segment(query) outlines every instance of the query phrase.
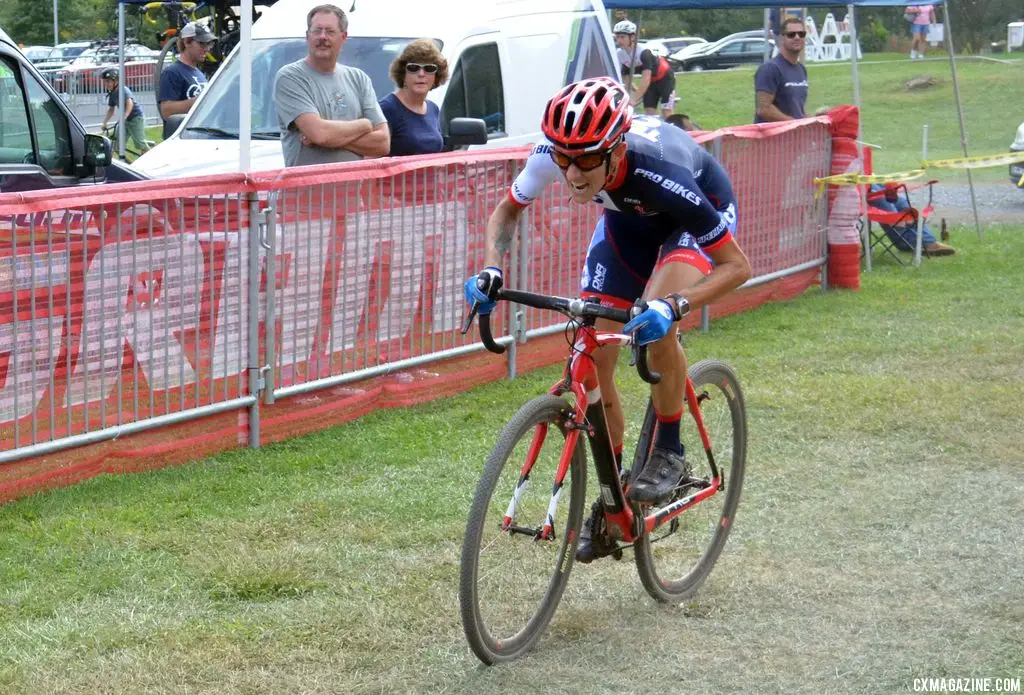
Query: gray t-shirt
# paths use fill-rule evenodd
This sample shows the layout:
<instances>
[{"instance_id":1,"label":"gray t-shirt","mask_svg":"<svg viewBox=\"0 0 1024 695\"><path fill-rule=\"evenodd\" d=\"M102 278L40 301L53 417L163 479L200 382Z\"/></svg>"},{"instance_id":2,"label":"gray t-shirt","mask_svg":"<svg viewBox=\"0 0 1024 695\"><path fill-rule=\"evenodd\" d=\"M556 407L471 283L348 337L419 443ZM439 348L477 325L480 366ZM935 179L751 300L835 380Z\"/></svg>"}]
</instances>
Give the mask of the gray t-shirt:
<instances>
[{"instance_id":1,"label":"gray t-shirt","mask_svg":"<svg viewBox=\"0 0 1024 695\"><path fill-rule=\"evenodd\" d=\"M286 166L295 166L361 160L362 156L346 149L322 148L314 145L304 146L301 142L300 133L294 122L302 113L315 113L325 120L350 121L365 117L375 126L385 121L370 79L366 73L359 69L338 64L333 73L326 74L316 70L303 59L283 66L276 76L273 94L280 129L282 146Z\"/></svg>"}]
</instances>

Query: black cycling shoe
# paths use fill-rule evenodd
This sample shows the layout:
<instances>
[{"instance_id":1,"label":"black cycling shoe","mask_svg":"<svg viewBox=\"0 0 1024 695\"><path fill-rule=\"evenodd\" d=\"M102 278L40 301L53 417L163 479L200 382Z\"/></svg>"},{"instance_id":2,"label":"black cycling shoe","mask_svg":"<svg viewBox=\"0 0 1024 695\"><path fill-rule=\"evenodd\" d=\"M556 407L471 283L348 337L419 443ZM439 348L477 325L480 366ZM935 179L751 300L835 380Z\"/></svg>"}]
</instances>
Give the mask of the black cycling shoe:
<instances>
[{"instance_id":1,"label":"black cycling shoe","mask_svg":"<svg viewBox=\"0 0 1024 695\"><path fill-rule=\"evenodd\" d=\"M643 469L628 492L629 499L636 502L651 503L659 503L668 499L676 488L687 472L687 465L684 457L672 451L660 448L654 448L647 460Z\"/></svg>"},{"instance_id":2,"label":"black cycling shoe","mask_svg":"<svg viewBox=\"0 0 1024 695\"><path fill-rule=\"evenodd\" d=\"M606 527L603 506L599 498L592 504L590 513L583 523L578 544L575 553L575 561L587 564L596 559L611 554L615 549L614 545L606 538Z\"/></svg>"}]
</instances>

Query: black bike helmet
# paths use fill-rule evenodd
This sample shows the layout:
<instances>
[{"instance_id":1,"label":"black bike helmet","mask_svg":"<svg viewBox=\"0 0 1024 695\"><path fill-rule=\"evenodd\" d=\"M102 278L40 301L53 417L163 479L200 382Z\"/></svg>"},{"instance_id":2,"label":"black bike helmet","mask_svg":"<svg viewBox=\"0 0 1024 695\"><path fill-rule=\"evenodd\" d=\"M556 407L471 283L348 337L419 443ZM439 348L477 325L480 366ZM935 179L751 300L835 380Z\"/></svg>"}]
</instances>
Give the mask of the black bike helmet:
<instances>
[{"instance_id":1,"label":"black bike helmet","mask_svg":"<svg viewBox=\"0 0 1024 695\"><path fill-rule=\"evenodd\" d=\"M117 68L108 68L103 70L100 74L100 79L108 79L117 80L119 77L119 72Z\"/></svg>"}]
</instances>

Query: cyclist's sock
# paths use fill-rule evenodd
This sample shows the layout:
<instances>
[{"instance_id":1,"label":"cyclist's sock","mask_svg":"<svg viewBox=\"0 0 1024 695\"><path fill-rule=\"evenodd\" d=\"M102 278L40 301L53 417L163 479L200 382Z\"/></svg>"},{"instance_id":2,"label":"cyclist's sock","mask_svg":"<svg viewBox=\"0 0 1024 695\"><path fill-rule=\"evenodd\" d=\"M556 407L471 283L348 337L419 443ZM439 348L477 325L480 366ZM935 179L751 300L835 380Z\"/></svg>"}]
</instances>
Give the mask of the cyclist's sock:
<instances>
[{"instance_id":1,"label":"cyclist's sock","mask_svg":"<svg viewBox=\"0 0 1024 695\"><path fill-rule=\"evenodd\" d=\"M613 451L617 465L621 470L623 461L623 455L624 443L619 444L614 446Z\"/></svg>"},{"instance_id":2,"label":"cyclist's sock","mask_svg":"<svg viewBox=\"0 0 1024 695\"><path fill-rule=\"evenodd\" d=\"M654 445L655 447L664 449L675 452L682 455L684 452L683 446L680 440L680 426L682 410L670 415L663 415L656 412L657 422L657 428Z\"/></svg>"}]
</instances>

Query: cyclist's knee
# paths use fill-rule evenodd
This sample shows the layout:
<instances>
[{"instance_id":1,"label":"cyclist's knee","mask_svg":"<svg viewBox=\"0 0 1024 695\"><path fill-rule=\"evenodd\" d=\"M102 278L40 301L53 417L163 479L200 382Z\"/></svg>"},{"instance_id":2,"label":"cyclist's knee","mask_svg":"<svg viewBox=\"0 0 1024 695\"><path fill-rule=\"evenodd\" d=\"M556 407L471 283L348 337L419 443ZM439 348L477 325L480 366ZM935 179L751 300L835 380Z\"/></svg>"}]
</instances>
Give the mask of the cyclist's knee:
<instances>
[{"instance_id":1,"label":"cyclist's knee","mask_svg":"<svg viewBox=\"0 0 1024 695\"><path fill-rule=\"evenodd\" d=\"M661 369L672 367L682 359L685 359L681 344L679 343L677 331L674 327L661 339L648 345L648 354L657 364L662 365Z\"/></svg>"}]
</instances>

